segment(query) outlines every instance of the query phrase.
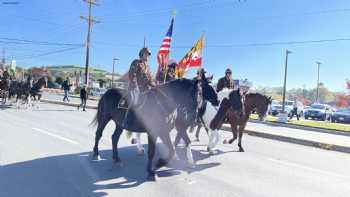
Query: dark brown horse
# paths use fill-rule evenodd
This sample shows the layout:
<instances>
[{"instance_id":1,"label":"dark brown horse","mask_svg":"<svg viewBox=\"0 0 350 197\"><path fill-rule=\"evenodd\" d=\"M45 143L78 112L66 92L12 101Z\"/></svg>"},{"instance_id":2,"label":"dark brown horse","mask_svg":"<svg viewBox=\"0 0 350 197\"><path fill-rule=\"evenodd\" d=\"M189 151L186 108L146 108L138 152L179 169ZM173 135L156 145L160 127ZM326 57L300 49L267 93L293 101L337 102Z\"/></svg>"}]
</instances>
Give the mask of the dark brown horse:
<instances>
[{"instance_id":1,"label":"dark brown horse","mask_svg":"<svg viewBox=\"0 0 350 197\"><path fill-rule=\"evenodd\" d=\"M126 92L119 89L110 89L100 99L96 116L93 122L97 124L95 144L93 151L93 157L99 157L98 145L104 129L108 122L112 120L116 123L116 127L112 136L113 158L115 162L121 162L118 153L118 141L124 129L138 133L142 133L146 132L148 135L148 161L147 166L148 178L155 181L155 173L152 166L152 162L155 152L156 141L158 136L170 151L166 159L159 159L156 166L160 167L167 164L173 156L175 152L169 134L173 126L174 115L177 110L182 110L187 118L191 120L195 119L198 102L197 98L200 93L210 101L217 102L217 96L213 88L207 83L201 83L200 81L184 79L178 79L165 84L146 92L142 97L141 103L134 108L130 114L131 118L127 129L121 126L127 109L118 107L121 99L125 98Z\"/></svg>"},{"instance_id":2,"label":"dark brown horse","mask_svg":"<svg viewBox=\"0 0 350 197\"><path fill-rule=\"evenodd\" d=\"M244 112L241 116L233 111L229 103L223 103L220 107L216 115L215 116L214 120L222 120L225 115L227 120L231 127L233 138L228 140L224 139L224 143L232 143L236 140L238 135L238 146L240 152L244 152L242 145L242 135L251 114L255 110L258 115L260 120L263 120L266 115L268 108L272 101L271 98L266 96L259 93L250 93L244 96ZM216 130L220 129L223 122L217 121L213 121L210 127L212 130ZM212 144L210 148L214 148L215 144Z\"/></svg>"},{"instance_id":3,"label":"dark brown horse","mask_svg":"<svg viewBox=\"0 0 350 197\"><path fill-rule=\"evenodd\" d=\"M7 100L7 98L9 94L9 88L10 80L6 78L4 78L0 80L0 99L1 99L3 104L5 104Z\"/></svg>"}]
</instances>

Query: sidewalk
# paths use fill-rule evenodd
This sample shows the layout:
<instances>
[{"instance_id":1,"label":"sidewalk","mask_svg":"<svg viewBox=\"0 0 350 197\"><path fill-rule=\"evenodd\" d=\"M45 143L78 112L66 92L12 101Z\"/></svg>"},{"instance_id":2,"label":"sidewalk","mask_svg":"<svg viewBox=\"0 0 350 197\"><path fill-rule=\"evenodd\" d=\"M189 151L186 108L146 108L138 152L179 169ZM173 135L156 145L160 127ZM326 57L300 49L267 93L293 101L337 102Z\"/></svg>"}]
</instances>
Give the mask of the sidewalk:
<instances>
[{"instance_id":1,"label":"sidewalk","mask_svg":"<svg viewBox=\"0 0 350 197\"><path fill-rule=\"evenodd\" d=\"M264 124L248 122L245 132L250 135L276 140L292 143L315 147L324 149L328 150L332 150L341 152L350 153L350 137L348 136L334 134L322 132L300 129L289 128L282 126L273 126ZM231 130L228 125L224 125L224 130Z\"/></svg>"}]
</instances>

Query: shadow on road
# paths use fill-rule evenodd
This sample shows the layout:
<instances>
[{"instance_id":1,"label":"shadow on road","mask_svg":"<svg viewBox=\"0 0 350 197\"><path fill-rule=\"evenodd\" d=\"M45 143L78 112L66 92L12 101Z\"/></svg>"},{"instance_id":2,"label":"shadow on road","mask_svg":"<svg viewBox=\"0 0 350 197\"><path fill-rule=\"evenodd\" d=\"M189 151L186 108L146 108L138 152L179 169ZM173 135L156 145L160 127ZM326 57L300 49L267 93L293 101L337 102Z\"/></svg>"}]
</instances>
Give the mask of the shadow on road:
<instances>
[{"instance_id":1,"label":"shadow on road","mask_svg":"<svg viewBox=\"0 0 350 197\"><path fill-rule=\"evenodd\" d=\"M0 104L0 110L3 110L11 108L12 105L10 104Z\"/></svg>"},{"instance_id":2,"label":"shadow on road","mask_svg":"<svg viewBox=\"0 0 350 197\"><path fill-rule=\"evenodd\" d=\"M0 183L1 187L0 192L0 197L15 196L27 196L25 197L36 196L75 196L89 196L100 197L108 194L101 190L120 189L124 189L136 187L142 184L146 181L146 155L142 156L136 155L135 146L119 148L120 156L124 164L123 166L116 165L111 161L112 152L109 150L100 151L102 159L97 161L91 161L90 152L52 156L0 166ZM193 169L189 168L186 161L181 160L179 161L173 161L169 167L157 170L157 174L159 178L165 177L178 176L183 169L189 173L196 171L200 171L220 165L220 163L207 163L198 165ZM193 151L195 160L203 160L210 156L206 153L203 153L199 151ZM179 157L183 158L184 150L179 150Z\"/></svg>"}]
</instances>

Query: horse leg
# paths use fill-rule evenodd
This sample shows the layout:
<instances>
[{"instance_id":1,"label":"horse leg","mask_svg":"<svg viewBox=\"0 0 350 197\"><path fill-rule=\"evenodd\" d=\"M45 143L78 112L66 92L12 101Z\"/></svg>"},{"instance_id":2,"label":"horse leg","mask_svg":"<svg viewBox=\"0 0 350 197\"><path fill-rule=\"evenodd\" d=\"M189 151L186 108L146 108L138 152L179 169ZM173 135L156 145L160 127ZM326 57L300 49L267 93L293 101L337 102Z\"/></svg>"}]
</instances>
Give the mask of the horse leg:
<instances>
[{"instance_id":1,"label":"horse leg","mask_svg":"<svg viewBox=\"0 0 350 197\"><path fill-rule=\"evenodd\" d=\"M177 134L174 141L174 145L175 147L178 146L179 143L182 137L181 136L180 132L178 131L177 130Z\"/></svg>"},{"instance_id":2,"label":"horse leg","mask_svg":"<svg viewBox=\"0 0 350 197\"><path fill-rule=\"evenodd\" d=\"M118 125L117 124L114 132L112 136L112 145L113 153L112 157L114 162L116 163L120 163L121 161L119 157L118 150L118 144L120 136L123 131L123 128Z\"/></svg>"},{"instance_id":3,"label":"horse leg","mask_svg":"<svg viewBox=\"0 0 350 197\"><path fill-rule=\"evenodd\" d=\"M98 121L98 124L95 136L95 144L93 150L93 160L98 160L99 158L99 152L98 148L99 142L102 136L103 131L108 122L107 120L102 120L104 121Z\"/></svg>"},{"instance_id":4,"label":"horse leg","mask_svg":"<svg viewBox=\"0 0 350 197\"><path fill-rule=\"evenodd\" d=\"M198 124L195 136L196 137L196 141L200 142L198 141L200 141L199 138L199 134L201 130L202 126L203 125Z\"/></svg>"},{"instance_id":5,"label":"horse leg","mask_svg":"<svg viewBox=\"0 0 350 197\"><path fill-rule=\"evenodd\" d=\"M209 142L207 147L207 151L211 154L213 154L213 149L215 148L219 141L220 137L218 131L219 130L212 130L209 137Z\"/></svg>"},{"instance_id":6,"label":"horse leg","mask_svg":"<svg viewBox=\"0 0 350 197\"><path fill-rule=\"evenodd\" d=\"M242 138L244 127L246 125L242 126L240 124L238 131L239 131L239 135L238 142L239 152L244 152L244 150L241 143L242 142Z\"/></svg>"},{"instance_id":7,"label":"horse leg","mask_svg":"<svg viewBox=\"0 0 350 197\"><path fill-rule=\"evenodd\" d=\"M166 145L169 151L168 157L166 159L160 158L157 163L157 168L159 168L167 165L172 158L174 157L175 153L175 151L173 145L171 141L170 134L170 129L162 129L157 133L161 134L159 136L164 144Z\"/></svg>"},{"instance_id":8,"label":"horse leg","mask_svg":"<svg viewBox=\"0 0 350 197\"><path fill-rule=\"evenodd\" d=\"M178 133L184 141L186 145L186 155L188 162L191 167L195 167L195 163L193 157L191 149L191 141L188 135L187 130L188 125L181 123L183 124L178 124L176 128L177 128L178 132Z\"/></svg>"},{"instance_id":9,"label":"horse leg","mask_svg":"<svg viewBox=\"0 0 350 197\"><path fill-rule=\"evenodd\" d=\"M156 142L156 138L154 138L150 135L152 134L148 134L148 158L147 167L148 177L147 179L151 181L155 181L156 180L155 173L152 166L152 162L155 154Z\"/></svg>"},{"instance_id":10,"label":"horse leg","mask_svg":"<svg viewBox=\"0 0 350 197\"><path fill-rule=\"evenodd\" d=\"M135 137L136 142L137 150L138 155L143 155L144 153L144 148L142 144L141 143L141 133L136 133L136 139Z\"/></svg>"},{"instance_id":11,"label":"horse leg","mask_svg":"<svg viewBox=\"0 0 350 197\"><path fill-rule=\"evenodd\" d=\"M226 144L228 143L231 144L237 139L237 133L238 133L237 129L238 123L238 119L235 114L235 113L230 110L227 113L227 119L230 125L232 134L233 136L234 137L229 140L225 139L223 143Z\"/></svg>"},{"instance_id":12,"label":"horse leg","mask_svg":"<svg viewBox=\"0 0 350 197\"><path fill-rule=\"evenodd\" d=\"M238 131L237 128L237 124L234 122L230 122L231 130L232 130L233 138L229 140L229 144L231 144L237 139L237 135Z\"/></svg>"},{"instance_id":13,"label":"horse leg","mask_svg":"<svg viewBox=\"0 0 350 197\"><path fill-rule=\"evenodd\" d=\"M40 100L42 96L41 94L38 95L37 104L37 108L39 108Z\"/></svg>"}]
</instances>

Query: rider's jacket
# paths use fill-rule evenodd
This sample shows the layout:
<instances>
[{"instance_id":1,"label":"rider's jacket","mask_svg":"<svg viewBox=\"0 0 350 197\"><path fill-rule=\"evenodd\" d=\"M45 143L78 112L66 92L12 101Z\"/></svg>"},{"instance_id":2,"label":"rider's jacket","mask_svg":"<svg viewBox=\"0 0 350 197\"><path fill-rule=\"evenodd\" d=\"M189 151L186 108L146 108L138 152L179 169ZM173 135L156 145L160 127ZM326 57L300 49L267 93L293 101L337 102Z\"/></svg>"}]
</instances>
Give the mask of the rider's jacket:
<instances>
[{"instance_id":1,"label":"rider's jacket","mask_svg":"<svg viewBox=\"0 0 350 197\"><path fill-rule=\"evenodd\" d=\"M217 92L219 92L225 88L232 89L234 88L234 84L233 79L229 78L228 80L227 77L223 77L219 79L217 86Z\"/></svg>"},{"instance_id":2,"label":"rider's jacket","mask_svg":"<svg viewBox=\"0 0 350 197\"><path fill-rule=\"evenodd\" d=\"M168 82L176 79L176 75L175 70L176 69L170 68L166 71L167 70L163 70L159 73L158 78L157 80L161 82L159 83ZM165 76L165 81L164 79Z\"/></svg>"},{"instance_id":3,"label":"rider's jacket","mask_svg":"<svg viewBox=\"0 0 350 197\"><path fill-rule=\"evenodd\" d=\"M133 61L130 67L129 73L129 90L134 90L135 88L139 88L140 91L143 92L149 89L154 86L153 82L152 81L152 76L149 65L148 66L147 62L137 59Z\"/></svg>"}]
</instances>

